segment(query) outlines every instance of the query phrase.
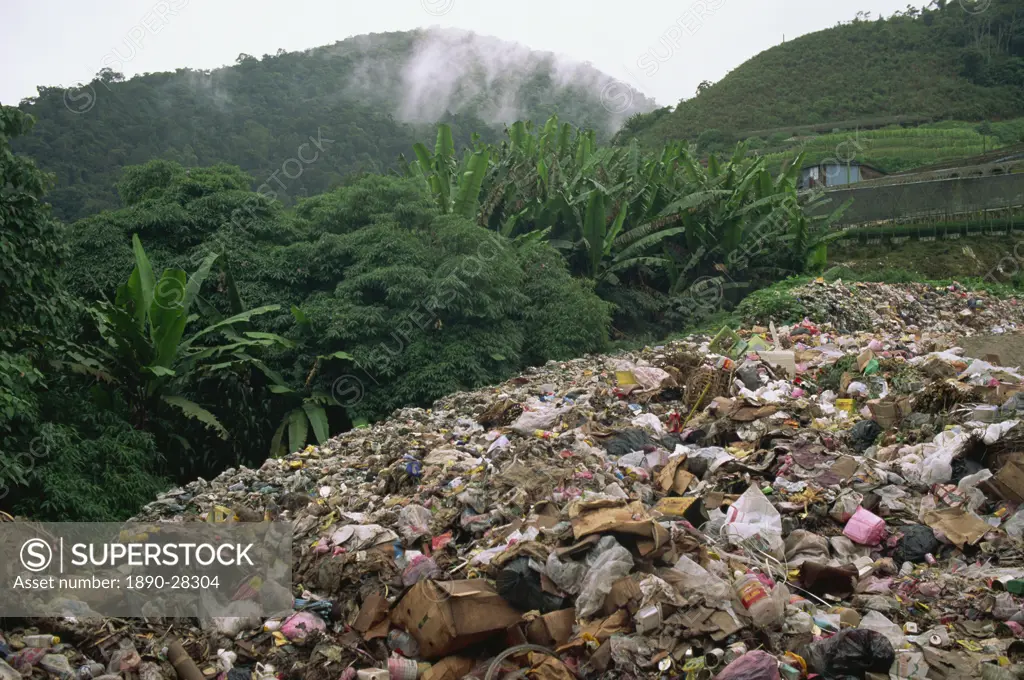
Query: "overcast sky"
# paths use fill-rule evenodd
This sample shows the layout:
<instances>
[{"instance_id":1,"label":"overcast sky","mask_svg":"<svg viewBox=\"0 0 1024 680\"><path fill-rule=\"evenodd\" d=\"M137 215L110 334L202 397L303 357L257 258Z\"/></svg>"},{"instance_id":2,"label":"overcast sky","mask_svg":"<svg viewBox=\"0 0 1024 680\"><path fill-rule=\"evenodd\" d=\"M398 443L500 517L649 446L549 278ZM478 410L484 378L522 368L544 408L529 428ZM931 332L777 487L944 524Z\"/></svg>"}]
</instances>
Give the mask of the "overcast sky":
<instances>
[{"instance_id":1,"label":"overcast sky","mask_svg":"<svg viewBox=\"0 0 1024 680\"><path fill-rule=\"evenodd\" d=\"M378 0L355 2L348 0L81 0L0 0L0 103L13 104L36 93L36 85L68 85L87 80L105 65L113 65L127 76L184 67L207 69L232 63L240 52L260 57L281 48L291 51L329 44L353 35L439 25L463 28L589 62L667 105L692 96L699 81L716 81L750 57L783 41L851 19L859 9L886 16L906 7L908 0L635 0Z\"/></svg>"}]
</instances>

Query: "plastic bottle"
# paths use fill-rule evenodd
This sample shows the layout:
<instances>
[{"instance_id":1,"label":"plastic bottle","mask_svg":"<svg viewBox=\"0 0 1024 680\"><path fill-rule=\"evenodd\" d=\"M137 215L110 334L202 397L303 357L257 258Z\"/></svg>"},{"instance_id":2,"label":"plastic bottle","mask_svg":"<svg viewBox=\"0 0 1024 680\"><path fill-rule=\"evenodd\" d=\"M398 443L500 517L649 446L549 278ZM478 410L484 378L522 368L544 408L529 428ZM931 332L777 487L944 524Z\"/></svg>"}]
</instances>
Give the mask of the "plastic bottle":
<instances>
[{"instance_id":1,"label":"plastic bottle","mask_svg":"<svg viewBox=\"0 0 1024 680\"><path fill-rule=\"evenodd\" d=\"M27 635L23 636L23 641L26 647L43 648L48 648L60 643L60 639L59 637L47 634L36 634L34 635Z\"/></svg>"},{"instance_id":2,"label":"plastic bottle","mask_svg":"<svg viewBox=\"0 0 1024 680\"><path fill-rule=\"evenodd\" d=\"M734 588L739 598L753 620L756 627L763 628L771 627L778 622L778 611L769 589L754 573L735 572Z\"/></svg>"}]
</instances>

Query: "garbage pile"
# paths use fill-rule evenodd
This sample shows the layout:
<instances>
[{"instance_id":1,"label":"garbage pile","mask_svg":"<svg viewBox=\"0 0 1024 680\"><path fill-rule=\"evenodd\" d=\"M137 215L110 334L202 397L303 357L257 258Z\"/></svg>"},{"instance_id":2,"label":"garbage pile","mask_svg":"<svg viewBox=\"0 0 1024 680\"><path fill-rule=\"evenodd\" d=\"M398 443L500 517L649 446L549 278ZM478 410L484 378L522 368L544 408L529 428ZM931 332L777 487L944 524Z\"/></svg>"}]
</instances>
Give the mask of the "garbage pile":
<instances>
[{"instance_id":1,"label":"garbage pile","mask_svg":"<svg viewBox=\"0 0 1024 680\"><path fill-rule=\"evenodd\" d=\"M955 333L964 337L979 332L1005 332L1004 324L1020 316L1019 301L1013 298L998 298L982 290L969 290L956 282L943 288L921 283L909 283L897 285L863 282L845 283L840 280L830 284L818 280L790 291L791 295L803 305L810 318L823 322L827 320L841 333L872 330L898 333L910 330L926 330L932 333Z\"/></svg>"},{"instance_id":2,"label":"garbage pile","mask_svg":"<svg viewBox=\"0 0 1024 680\"><path fill-rule=\"evenodd\" d=\"M49 677L385 680L644 678L771 680L807 678L1024 678L1024 373L992 357L964 357L955 342L969 331L1013 334L1024 324L1024 308L951 289L874 285L863 288L817 282L800 293L825 303L851 294L871 319L863 330L839 331L843 318L831 313L790 326L766 326L694 337L631 353L552 362L496 387L450 395L427 409L403 408L386 421L252 469L241 468L167 492L141 512L137 520L246 522L281 518L294 524L294 609L260 619L41 620L4 632L0 678ZM168 631L182 642L167 648Z\"/></svg>"}]
</instances>

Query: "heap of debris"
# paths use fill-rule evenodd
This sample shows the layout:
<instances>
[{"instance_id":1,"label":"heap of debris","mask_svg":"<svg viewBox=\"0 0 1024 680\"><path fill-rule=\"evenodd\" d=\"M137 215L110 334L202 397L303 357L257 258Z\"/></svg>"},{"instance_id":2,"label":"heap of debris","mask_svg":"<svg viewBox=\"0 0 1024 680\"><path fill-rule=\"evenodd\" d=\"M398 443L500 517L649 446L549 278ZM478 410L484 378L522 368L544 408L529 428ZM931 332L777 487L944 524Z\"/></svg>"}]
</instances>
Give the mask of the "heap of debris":
<instances>
[{"instance_id":1,"label":"heap of debris","mask_svg":"<svg viewBox=\"0 0 1024 680\"><path fill-rule=\"evenodd\" d=\"M135 519L167 522L288 520L293 523L295 607L265 619L44 620L4 633L0 679L40 676L92 678L273 678L446 680L508 678L711 678L757 680L806 677L1019 678L1024 629L1024 431L1024 374L993 356L968 358L956 346L961 338L982 332L1006 341L1024 322L1020 304L972 294L960 288L817 283L797 292L822 313L795 325L720 332L611 357L590 357L549 364L499 386L448 396L427 409L404 408L382 423L348 432L323 446L265 462L259 470L237 469L166 492Z\"/></svg>"}]
</instances>

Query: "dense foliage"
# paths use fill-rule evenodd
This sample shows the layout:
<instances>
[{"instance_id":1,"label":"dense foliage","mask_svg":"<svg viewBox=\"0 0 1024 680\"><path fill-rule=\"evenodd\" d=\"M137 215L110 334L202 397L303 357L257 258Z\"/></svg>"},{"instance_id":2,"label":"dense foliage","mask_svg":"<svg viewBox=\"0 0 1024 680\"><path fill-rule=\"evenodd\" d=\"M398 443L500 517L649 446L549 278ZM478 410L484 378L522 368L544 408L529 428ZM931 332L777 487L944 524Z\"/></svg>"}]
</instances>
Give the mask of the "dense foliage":
<instances>
[{"instance_id":1,"label":"dense foliage","mask_svg":"<svg viewBox=\"0 0 1024 680\"><path fill-rule=\"evenodd\" d=\"M351 173L385 171L438 121L450 123L458 140L467 144L471 132L496 142L503 124L521 117L542 120L557 110L565 119L611 134L627 114L653 109L653 102L634 92L627 110L605 105L601 97L619 99L627 89L589 66L564 63L551 54L533 52L520 46L456 31L433 29L355 37L318 49L256 57L240 55L235 65L209 71L183 70L125 78L106 68L90 83L75 88L39 87L39 95L23 102L21 108L39 119L34 133L15 145L58 178L49 198L58 217L68 221L120 206L113 188L124 168L160 158L193 168L224 162L239 166L256 180L250 186L289 203L340 186Z\"/></svg>"},{"instance_id":2,"label":"dense foliage","mask_svg":"<svg viewBox=\"0 0 1024 680\"><path fill-rule=\"evenodd\" d=\"M0 503L41 517L104 520L126 516L140 501L167 483L158 477L156 441L148 433L131 429L114 395L95 393L88 382L60 368L62 339L74 334L82 307L62 291L56 270L66 260L65 233L61 225L50 217L48 207L42 200L49 179L28 160L13 154L9 139L30 129L32 120L16 109L0 106Z\"/></svg>"},{"instance_id":3,"label":"dense foliage","mask_svg":"<svg viewBox=\"0 0 1024 680\"><path fill-rule=\"evenodd\" d=\"M804 36L772 48L752 58L694 98L680 103L674 111L664 110L631 119L620 136L626 140L636 135L651 145L682 138L696 142L704 134L715 130L741 139L757 131L807 124L847 121L862 126L880 118L904 115L935 120L948 118L972 121L1016 117L1024 113L1024 9L1019 0L936 0L926 9L911 8L888 19L861 17L851 23Z\"/></svg>"},{"instance_id":4,"label":"dense foliage","mask_svg":"<svg viewBox=\"0 0 1024 680\"><path fill-rule=\"evenodd\" d=\"M419 177L441 210L476 216L479 224L511 238L544 239L561 251L574 275L592 280L599 294L615 306L615 326L619 335L662 334L721 308L743 290L785 274L820 265L828 242L838 237L826 231L836 212L811 220L808 202L820 203L819 196L798 196L794 185L797 163L774 179L761 159L748 158L742 144L726 162L712 154L705 168L686 145L672 144L655 154L644 151L636 142L625 148L598 146L592 132L577 130L553 117L541 128L522 121L510 126L508 140L499 146L479 143L456 161L450 130L441 125L433 153L417 144L415 161L404 167L406 174Z\"/></svg>"}]
</instances>

